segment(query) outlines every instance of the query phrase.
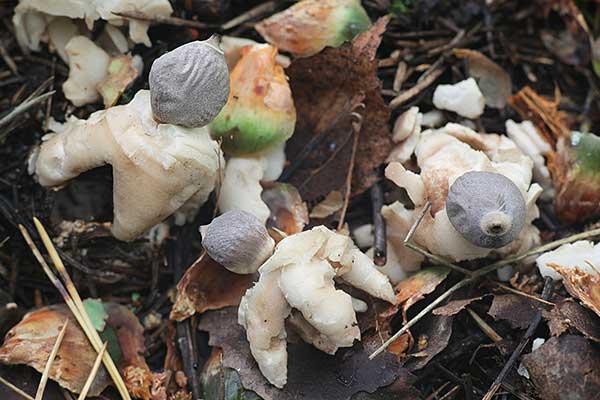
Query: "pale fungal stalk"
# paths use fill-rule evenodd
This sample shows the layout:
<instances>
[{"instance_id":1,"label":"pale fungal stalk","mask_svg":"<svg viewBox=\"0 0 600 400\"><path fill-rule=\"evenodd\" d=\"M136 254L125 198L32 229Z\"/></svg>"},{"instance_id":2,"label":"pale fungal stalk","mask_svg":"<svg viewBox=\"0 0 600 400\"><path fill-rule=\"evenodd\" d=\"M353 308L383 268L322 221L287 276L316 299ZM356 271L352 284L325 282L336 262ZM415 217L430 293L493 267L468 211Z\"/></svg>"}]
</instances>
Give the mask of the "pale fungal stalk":
<instances>
[{"instance_id":1,"label":"pale fungal stalk","mask_svg":"<svg viewBox=\"0 0 600 400\"><path fill-rule=\"evenodd\" d=\"M335 288L335 279L339 279L378 298L391 302L395 301L394 291L388 279L377 269L372 260L356 248L349 237L321 226L287 237L277 245L274 254L259 268L260 278L257 284L246 292L239 307L239 321L245 328L252 353L265 377L274 385L281 388L286 384L287 370L283 364L286 359L284 322L292 309L299 311L293 319L293 324L301 337L318 348L331 354L335 353L339 347L350 347L360 336L354 307L356 303L349 294ZM266 299L272 303L267 305Z\"/></svg>"}]
</instances>

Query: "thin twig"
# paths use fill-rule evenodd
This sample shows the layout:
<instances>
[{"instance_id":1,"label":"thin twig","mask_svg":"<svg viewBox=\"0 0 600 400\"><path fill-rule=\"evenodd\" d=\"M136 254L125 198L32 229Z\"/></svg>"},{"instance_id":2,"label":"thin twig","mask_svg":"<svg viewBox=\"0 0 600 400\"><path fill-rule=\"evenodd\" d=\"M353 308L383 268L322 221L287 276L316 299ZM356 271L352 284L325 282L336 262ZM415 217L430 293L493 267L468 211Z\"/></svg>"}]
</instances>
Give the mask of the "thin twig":
<instances>
[{"instance_id":1,"label":"thin twig","mask_svg":"<svg viewBox=\"0 0 600 400\"><path fill-rule=\"evenodd\" d=\"M545 300L541 298L524 292L503 284L499 282L493 281L494 284L505 290L509 291L513 293L539 302L550 306L555 306L555 303Z\"/></svg>"},{"instance_id":2,"label":"thin twig","mask_svg":"<svg viewBox=\"0 0 600 400\"><path fill-rule=\"evenodd\" d=\"M48 379L51 367L62 343L63 339L65 335L68 324L68 320L65 321L58 335L54 345L51 351L42 374L38 387L35 398L35 400L42 400L44 392Z\"/></svg>"},{"instance_id":3,"label":"thin twig","mask_svg":"<svg viewBox=\"0 0 600 400\"><path fill-rule=\"evenodd\" d=\"M401 93L390 102L389 107L393 109L397 108L407 101L416 96L433 83L445 72L445 68L441 67L433 70L426 76L409 89Z\"/></svg>"},{"instance_id":4,"label":"thin twig","mask_svg":"<svg viewBox=\"0 0 600 400\"><path fill-rule=\"evenodd\" d=\"M384 351L391 344L444 300L461 288L475 281L483 276L504 266L519 262L531 256L552 250L564 244L586 239L600 235L600 229L594 229L589 231L583 232L558 240L543 245L527 251L521 254L509 257L491 264L476 271L469 277L464 278L448 289L441 295L410 320L398 331L369 356L369 359L373 359Z\"/></svg>"},{"instance_id":5,"label":"thin twig","mask_svg":"<svg viewBox=\"0 0 600 400\"><path fill-rule=\"evenodd\" d=\"M4 384L4 385L17 394L28 400L34 400L34 398L1 376L0 377L0 383Z\"/></svg>"},{"instance_id":6,"label":"thin twig","mask_svg":"<svg viewBox=\"0 0 600 400\"><path fill-rule=\"evenodd\" d=\"M55 93L55 90L49 92L32 99L24 101L21 103L10 112L6 115L0 119L0 128L6 125L14 119L19 115L26 111L30 108L37 104L42 102Z\"/></svg>"},{"instance_id":7,"label":"thin twig","mask_svg":"<svg viewBox=\"0 0 600 400\"><path fill-rule=\"evenodd\" d=\"M385 265L387 260L387 249L386 226L385 220L381 212L384 200L383 191L380 183L376 182L372 187L370 191L370 195L372 204L372 215L374 230L374 263L379 266Z\"/></svg>"},{"instance_id":8,"label":"thin twig","mask_svg":"<svg viewBox=\"0 0 600 400\"><path fill-rule=\"evenodd\" d=\"M535 332L542 318L542 310L536 312L535 316L530 323L528 328L516 349L515 349L486 394L483 398L483 400L491 400L491 399L500 387L504 379L519 357L527 344ZM544 288L541 296L544 300L548 300L551 296L554 288L554 281L548 276L545 281Z\"/></svg>"},{"instance_id":9,"label":"thin twig","mask_svg":"<svg viewBox=\"0 0 600 400\"><path fill-rule=\"evenodd\" d=\"M79 395L78 400L84 400L86 397L96 376L102 361L102 357L103 357L107 349L108 342L105 342L101 350L98 354L87 379Z\"/></svg>"},{"instance_id":10,"label":"thin twig","mask_svg":"<svg viewBox=\"0 0 600 400\"><path fill-rule=\"evenodd\" d=\"M466 310L469 314L474 320L483 332L487 336L493 341L497 343L503 340L501 336L484 320L474 311L470 308L466 306Z\"/></svg>"},{"instance_id":11,"label":"thin twig","mask_svg":"<svg viewBox=\"0 0 600 400\"><path fill-rule=\"evenodd\" d=\"M151 22L157 24L161 24L177 26L182 26L194 28L199 29L207 29L219 26L181 18L173 17L168 17L156 15L148 15L144 13L137 11L129 11L127 12L112 12L112 14L125 18L130 19L145 21Z\"/></svg>"},{"instance_id":12,"label":"thin twig","mask_svg":"<svg viewBox=\"0 0 600 400\"><path fill-rule=\"evenodd\" d=\"M360 133L362 126L362 115L354 111L351 115L357 120L352 122L353 136L353 142L350 161L346 177L345 187L345 191L344 200L342 208L340 212L340 221L339 219L337 230L341 230L345 221L345 218L349 202L351 191L351 186L355 163L356 155Z\"/></svg>"},{"instance_id":13,"label":"thin twig","mask_svg":"<svg viewBox=\"0 0 600 400\"><path fill-rule=\"evenodd\" d=\"M237 26L253 18L258 16L269 12L275 9L276 3L275 1L268 1L252 8L246 12L242 14L223 24L221 27L222 30L228 30Z\"/></svg>"}]
</instances>

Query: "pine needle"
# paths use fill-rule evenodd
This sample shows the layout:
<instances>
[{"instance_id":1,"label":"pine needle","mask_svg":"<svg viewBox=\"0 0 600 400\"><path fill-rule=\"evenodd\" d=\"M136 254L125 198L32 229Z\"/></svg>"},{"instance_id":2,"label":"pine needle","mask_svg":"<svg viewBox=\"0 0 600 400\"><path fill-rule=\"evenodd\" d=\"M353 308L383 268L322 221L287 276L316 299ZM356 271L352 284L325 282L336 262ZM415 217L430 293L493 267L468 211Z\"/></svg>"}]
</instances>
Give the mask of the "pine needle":
<instances>
[{"instance_id":1,"label":"pine needle","mask_svg":"<svg viewBox=\"0 0 600 400\"><path fill-rule=\"evenodd\" d=\"M5 379L1 376L0 377L0 383L4 384L4 385L17 394L28 400L34 400L34 398L13 384Z\"/></svg>"},{"instance_id":2,"label":"pine needle","mask_svg":"<svg viewBox=\"0 0 600 400\"><path fill-rule=\"evenodd\" d=\"M27 231L22 225L18 225L22 234L37 260L50 280L61 294L67 305L73 314L95 350L99 353L103 345L98 333L91 322L79 295L76 290L45 229L36 217L34 222L47 249L61 276L67 278L65 283L69 289L68 291L48 265ZM105 352L103 358L104 364L120 394L123 400L131 400L123 379L120 374L109 353ZM71 295L75 293L75 297Z\"/></svg>"},{"instance_id":3,"label":"pine needle","mask_svg":"<svg viewBox=\"0 0 600 400\"><path fill-rule=\"evenodd\" d=\"M103 357L105 353L107 348L108 342L105 342L101 350L98 354L88 377L84 385L78 398L78 400L84 400L88 393L95 378L102 361L102 357Z\"/></svg>"},{"instance_id":4,"label":"pine needle","mask_svg":"<svg viewBox=\"0 0 600 400\"><path fill-rule=\"evenodd\" d=\"M64 338L68 324L68 320L65 321L58 335L55 343L48 358L39 383L35 398L35 400L42 400L43 394L47 383L50 370L56 356Z\"/></svg>"}]
</instances>

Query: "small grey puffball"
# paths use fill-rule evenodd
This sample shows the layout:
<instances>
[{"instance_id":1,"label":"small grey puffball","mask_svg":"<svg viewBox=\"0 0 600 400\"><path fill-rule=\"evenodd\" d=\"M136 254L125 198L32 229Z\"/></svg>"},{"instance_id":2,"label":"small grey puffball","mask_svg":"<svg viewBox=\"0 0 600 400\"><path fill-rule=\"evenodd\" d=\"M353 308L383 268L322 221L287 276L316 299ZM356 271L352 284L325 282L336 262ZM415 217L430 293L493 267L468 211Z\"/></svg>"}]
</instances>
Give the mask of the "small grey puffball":
<instances>
[{"instance_id":1,"label":"small grey puffball","mask_svg":"<svg viewBox=\"0 0 600 400\"><path fill-rule=\"evenodd\" d=\"M525 201L518 187L507 177L497 173L478 171L472 171L464 174L454 181L449 190L446 202L446 211L452 225L465 239L477 246L487 248L499 248L508 244L517 238L525 223L526 209Z\"/></svg>"},{"instance_id":2,"label":"small grey puffball","mask_svg":"<svg viewBox=\"0 0 600 400\"><path fill-rule=\"evenodd\" d=\"M230 85L229 71L222 51L219 46L218 36L213 35L210 39L203 41L194 41L181 46L165 54L154 61L149 74L149 85L151 97L151 105L154 116L161 122L193 128L205 126L211 122L219 113L226 103L229 95Z\"/></svg>"},{"instance_id":3,"label":"small grey puffball","mask_svg":"<svg viewBox=\"0 0 600 400\"><path fill-rule=\"evenodd\" d=\"M265 227L256 216L247 212L238 210L231 210L214 219L204 230L202 244L210 257L230 271L239 274L250 274L255 273L265 260L273 254L274 241L269 235Z\"/></svg>"}]
</instances>

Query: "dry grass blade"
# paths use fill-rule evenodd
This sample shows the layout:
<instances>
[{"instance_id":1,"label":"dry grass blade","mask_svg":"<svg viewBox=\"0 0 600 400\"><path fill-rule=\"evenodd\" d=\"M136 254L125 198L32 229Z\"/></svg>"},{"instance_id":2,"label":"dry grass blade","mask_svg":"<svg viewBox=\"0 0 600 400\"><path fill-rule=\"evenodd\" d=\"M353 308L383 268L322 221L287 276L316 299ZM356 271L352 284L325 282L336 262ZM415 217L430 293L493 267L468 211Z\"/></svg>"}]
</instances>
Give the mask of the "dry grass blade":
<instances>
[{"instance_id":1,"label":"dry grass blade","mask_svg":"<svg viewBox=\"0 0 600 400\"><path fill-rule=\"evenodd\" d=\"M358 144L359 135L361 130L363 118L359 113L353 112L351 116L357 120L352 123L353 137L353 143L350 161L348 168L348 172L346 177L345 188L345 192L343 205L340 214L340 218L337 229L338 231L342 229L345 221L345 217L349 202L351 191L351 186ZM364 104L358 105L364 108Z\"/></svg>"},{"instance_id":2,"label":"dry grass blade","mask_svg":"<svg viewBox=\"0 0 600 400\"><path fill-rule=\"evenodd\" d=\"M19 115L26 111L33 106L37 104L42 102L55 93L55 91L51 91L49 92L29 100L24 101L16 107L9 113L0 119L0 128L6 125L13 120Z\"/></svg>"},{"instance_id":3,"label":"dry grass blade","mask_svg":"<svg viewBox=\"0 0 600 400\"><path fill-rule=\"evenodd\" d=\"M74 288L69 278L72 288L75 292L79 301L81 308L77 306L74 300L62 283L51 270L27 231L21 224L19 228L28 245L50 280L61 294L63 298L92 345L96 352L100 352L102 346L102 342L97 332L91 323L79 296ZM117 368L108 352L103 355L103 361L123 400L131 400L122 377L119 373ZM34 219L39 230L41 228L40 234L43 232L49 243L44 245L51 247L56 257L59 257L44 228L38 220ZM64 266L61 261L60 263L64 271Z\"/></svg>"},{"instance_id":4,"label":"dry grass blade","mask_svg":"<svg viewBox=\"0 0 600 400\"><path fill-rule=\"evenodd\" d=\"M523 260L531 256L552 250L564 244L586 239L600 235L600 229L593 229L558 240L546 244L517 255L509 257L491 264L478 270L468 277L466 277L448 289L420 312L369 356L370 360L380 354L411 327L456 291L489 273L494 271L504 266L512 264Z\"/></svg>"},{"instance_id":5,"label":"dry grass blade","mask_svg":"<svg viewBox=\"0 0 600 400\"><path fill-rule=\"evenodd\" d=\"M90 372L90 374L84 385L78 398L78 400L84 400L86 397L93 382L95 378L102 361L103 356L106 352L108 342L105 342L101 350L98 354L96 359Z\"/></svg>"},{"instance_id":6,"label":"dry grass blade","mask_svg":"<svg viewBox=\"0 0 600 400\"><path fill-rule=\"evenodd\" d=\"M484 333L493 341L497 343L503 340L501 336L474 311L471 308L467 307L465 309Z\"/></svg>"},{"instance_id":7,"label":"dry grass blade","mask_svg":"<svg viewBox=\"0 0 600 400\"><path fill-rule=\"evenodd\" d=\"M65 320L54 345L49 356L42 374L38 387L35 398L35 400L42 400L45 388L47 383L50 370L56 356L64 338L68 324L68 320Z\"/></svg>"},{"instance_id":8,"label":"dry grass blade","mask_svg":"<svg viewBox=\"0 0 600 400\"><path fill-rule=\"evenodd\" d=\"M8 381L1 376L0 377L0 383L4 384L4 385L17 394L28 400L34 400L34 398Z\"/></svg>"}]
</instances>

